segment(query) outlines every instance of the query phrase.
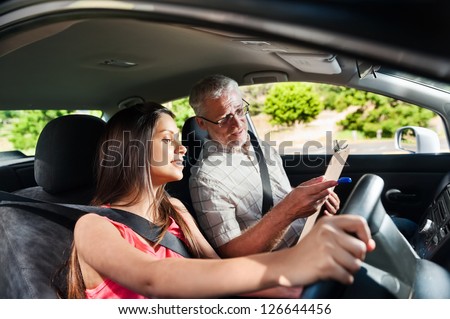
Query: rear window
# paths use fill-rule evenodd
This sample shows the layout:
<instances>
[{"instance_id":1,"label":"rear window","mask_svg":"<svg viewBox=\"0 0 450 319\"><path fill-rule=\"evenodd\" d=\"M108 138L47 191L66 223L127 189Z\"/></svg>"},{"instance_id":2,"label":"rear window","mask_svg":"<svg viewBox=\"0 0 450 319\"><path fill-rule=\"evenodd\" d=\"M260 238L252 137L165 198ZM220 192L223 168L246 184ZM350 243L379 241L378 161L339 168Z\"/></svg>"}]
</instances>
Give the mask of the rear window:
<instances>
[{"instance_id":1,"label":"rear window","mask_svg":"<svg viewBox=\"0 0 450 319\"><path fill-rule=\"evenodd\" d=\"M91 110L87 111L81 110L21 110L13 110L9 111L0 111L0 159L8 159L19 158L22 156L33 156L35 153L36 145L39 135L46 124L51 120L58 117L70 114L88 114L102 118L102 112L98 110Z\"/></svg>"}]
</instances>

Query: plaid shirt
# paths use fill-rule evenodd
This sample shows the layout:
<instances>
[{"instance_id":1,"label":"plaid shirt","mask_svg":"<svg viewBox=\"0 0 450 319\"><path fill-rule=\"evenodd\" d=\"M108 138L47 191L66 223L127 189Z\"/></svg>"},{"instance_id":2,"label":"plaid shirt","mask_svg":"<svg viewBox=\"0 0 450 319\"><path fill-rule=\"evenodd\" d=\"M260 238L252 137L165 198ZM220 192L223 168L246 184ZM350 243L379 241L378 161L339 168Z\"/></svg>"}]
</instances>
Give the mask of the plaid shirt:
<instances>
[{"instance_id":1,"label":"plaid shirt","mask_svg":"<svg viewBox=\"0 0 450 319\"><path fill-rule=\"evenodd\" d=\"M252 146L249 141L241 148L225 148L218 142L207 140L204 145L199 161L191 168L190 191L193 205L196 212L198 222L206 237L213 247L219 247L238 236L262 218L262 200L263 196L261 178L259 171L259 166ZM264 141L260 141L266 160L270 176L274 205L284 198L292 189L278 153ZM298 219L291 224L275 250L291 246L297 242L306 219Z\"/></svg>"}]
</instances>

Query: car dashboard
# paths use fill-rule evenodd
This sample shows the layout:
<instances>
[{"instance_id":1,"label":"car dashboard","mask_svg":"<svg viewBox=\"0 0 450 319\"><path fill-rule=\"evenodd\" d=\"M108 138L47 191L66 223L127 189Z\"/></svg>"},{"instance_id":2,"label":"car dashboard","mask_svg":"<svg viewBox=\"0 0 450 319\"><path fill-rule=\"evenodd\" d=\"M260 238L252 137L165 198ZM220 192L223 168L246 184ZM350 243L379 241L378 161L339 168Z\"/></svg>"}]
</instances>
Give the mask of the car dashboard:
<instances>
[{"instance_id":1,"label":"car dashboard","mask_svg":"<svg viewBox=\"0 0 450 319\"><path fill-rule=\"evenodd\" d=\"M434 261L448 269L450 269L450 202L450 184L445 186L445 187L427 209L423 219L420 225L417 233L413 240L413 245L420 258Z\"/></svg>"}]
</instances>

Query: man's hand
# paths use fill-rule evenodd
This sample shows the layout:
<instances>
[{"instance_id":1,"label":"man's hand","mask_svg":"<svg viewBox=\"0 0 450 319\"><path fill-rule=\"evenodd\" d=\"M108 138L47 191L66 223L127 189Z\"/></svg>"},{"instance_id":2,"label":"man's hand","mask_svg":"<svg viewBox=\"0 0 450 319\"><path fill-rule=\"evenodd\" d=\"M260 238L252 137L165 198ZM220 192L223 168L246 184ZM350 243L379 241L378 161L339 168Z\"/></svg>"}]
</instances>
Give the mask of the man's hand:
<instances>
[{"instance_id":1,"label":"man's hand","mask_svg":"<svg viewBox=\"0 0 450 319\"><path fill-rule=\"evenodd\" d=\"M284 214L291 221L300 218L306 218L314 213L327 201L326 209L329 214L335 214L339 208L340 201L338 197L331 188L335 187L337 185L337 181L330 180L326 181L324 177L320 176L321 177L314 178L303 183L294 188L279 204L275 206L273 210L278 210Z\"/></svg>"},{"instance_id":2,"label":"man's hand","mask_svg":"<svg viewBox=\"0 0 450 319\"><path fill-rule=\"evenodd\" d=\"M326 200L324 204L324 211L323 209L324 215L326 215L331 216L336 214L338 211L340 207L340 200L337 194L336 194L333 190Z\"/></svg>"}]
</instances>

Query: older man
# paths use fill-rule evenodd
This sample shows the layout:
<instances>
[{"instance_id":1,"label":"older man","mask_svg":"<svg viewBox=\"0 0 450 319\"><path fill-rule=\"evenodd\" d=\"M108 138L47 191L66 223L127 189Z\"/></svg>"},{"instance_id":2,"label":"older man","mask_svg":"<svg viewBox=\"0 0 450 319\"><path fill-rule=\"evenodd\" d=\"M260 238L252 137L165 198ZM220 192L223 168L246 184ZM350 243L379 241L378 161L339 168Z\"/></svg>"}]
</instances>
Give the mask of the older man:
<instances>
[{"instance_id":1,"label":"older man","mask_svg":"<svg viewBox=\"0 0 450 319\"><path fill-rule=\"evenodd\" d=\"M249 106L242 98L242 94L236 81L222 75L213 75L200 80L191 90L190 103L195 112L198 126L208 132L208 139L204 144L199 161L192 168L189 182L192 201L199 224L208 239L222 257L233 257L274 250L294 245L298 240L305 222L305 218L312 214L323 204L329 214L335 214L339 207L339 198L330 188L336 186L337 181L325 181L323 177L315 178L292 188L282 165L281 159L276 150L260 140L267 164L273 200L273 207L263 215L263 187L257 158L249 137L246 116Z\"/></svg>"}]
</instances>

